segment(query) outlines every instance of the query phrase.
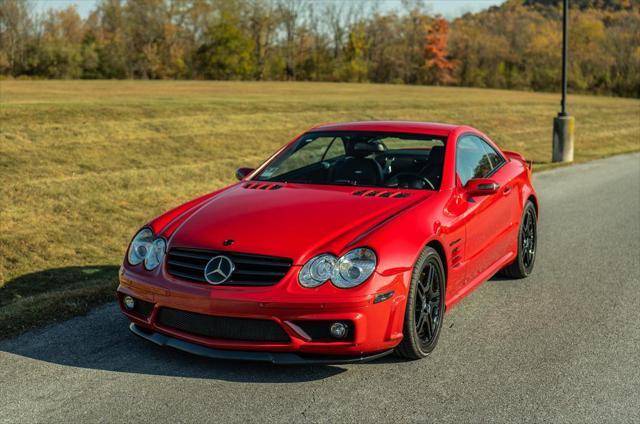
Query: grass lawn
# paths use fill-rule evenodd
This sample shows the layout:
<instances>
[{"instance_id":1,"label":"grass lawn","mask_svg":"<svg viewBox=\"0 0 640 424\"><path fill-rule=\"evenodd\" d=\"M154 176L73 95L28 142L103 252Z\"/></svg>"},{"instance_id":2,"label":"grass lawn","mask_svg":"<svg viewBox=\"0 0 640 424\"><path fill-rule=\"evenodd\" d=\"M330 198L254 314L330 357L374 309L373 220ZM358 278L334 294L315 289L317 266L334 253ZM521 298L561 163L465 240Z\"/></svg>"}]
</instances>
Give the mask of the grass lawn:
<instances>
[{"instance_id":1,"label":"grass lawn","mask_svg":"<svg viewBox=\"0 0 640 424\"><path fill-rule=\"evenodd\" d=\"M465 123L483 130L502 147L520 151L539 168L550 165L552 120L559 107L559 95L460 88L312 83L76 81L30 82L0 81L0 339L38 325L81 314L94 305L113 299L118 268L131 235L150 218L175 205L233 182L236 167L257 165L280 145L314 124L335 121L393 119ZM616 154L640 150L640 100L583 96L569 96L570 111L576 118L576 161L583 161Z\"/></svg>"}]
</instances>

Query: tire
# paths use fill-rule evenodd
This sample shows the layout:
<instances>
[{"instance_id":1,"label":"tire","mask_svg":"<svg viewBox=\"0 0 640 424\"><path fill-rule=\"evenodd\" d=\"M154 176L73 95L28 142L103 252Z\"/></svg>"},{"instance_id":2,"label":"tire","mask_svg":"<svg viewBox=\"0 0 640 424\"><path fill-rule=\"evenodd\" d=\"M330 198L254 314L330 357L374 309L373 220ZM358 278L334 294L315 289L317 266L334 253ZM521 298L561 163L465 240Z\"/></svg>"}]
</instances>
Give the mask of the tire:
<instances>
[{"instance_id":1,"label":"tire","mask_svg":"<svg viewBox=\"0 0 640 424\"><path fill-rule=\"evenodd\" d=\"M424 358L435 349L441 331L444 312L445 289L446 285L444 267L439 255L432 247L426 247L420 255L414 266L407 299L403 328L403 339L394 352L399 356L412 360Z\"/></svg>"},{"instance_id":2,"label":"tire","mask_svg":"<svg viewBox=\"0 0 640 424\"><path fill-rule=\"evenodd\" d=\"M518 235L518 251L516 260L514 262L502 269L501 274L506 277L514 279L520 279L528 277L532 272L535 262L537 247L537 216L535 207L531 201L527 201L525 205L520 223Z\"/></svg>"}]
</instances>

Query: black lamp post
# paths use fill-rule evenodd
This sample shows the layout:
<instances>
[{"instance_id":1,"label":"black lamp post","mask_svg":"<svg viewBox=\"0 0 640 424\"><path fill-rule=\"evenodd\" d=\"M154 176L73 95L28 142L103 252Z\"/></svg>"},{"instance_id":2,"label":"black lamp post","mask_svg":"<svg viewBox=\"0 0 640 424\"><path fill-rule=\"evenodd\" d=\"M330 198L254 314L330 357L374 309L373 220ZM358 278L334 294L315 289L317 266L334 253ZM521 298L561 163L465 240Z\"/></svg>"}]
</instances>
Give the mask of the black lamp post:
<instances>
[{"instance_id":1,"label":"black lamp post","mask_svg":"<svg viewBox=\"0 0 640 424\"><path fill-rule=\"evenodd\" d=\"M575 122L574 118L569 115L566 109L567 85L568 49L568 24L569 0L563 0L563 35L562 58L562 89L561 110L556 118L554 118L553 133L553 141L552 162L569 162L573 161L573 151Z\"/></svg>"}]
</instances>

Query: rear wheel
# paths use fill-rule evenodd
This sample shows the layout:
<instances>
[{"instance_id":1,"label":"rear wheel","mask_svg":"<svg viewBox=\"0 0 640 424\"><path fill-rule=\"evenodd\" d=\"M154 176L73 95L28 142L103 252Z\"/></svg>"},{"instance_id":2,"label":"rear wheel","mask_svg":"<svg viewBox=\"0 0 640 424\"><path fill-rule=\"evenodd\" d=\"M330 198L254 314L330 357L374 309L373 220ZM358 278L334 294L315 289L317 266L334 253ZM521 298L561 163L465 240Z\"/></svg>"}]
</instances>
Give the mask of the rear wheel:
<instances>
[{"instance_id":1,"label":"rear wheel","mask_svg":"<svg viewBox=\"0 0 640 424\"><path fill-rule=\"evenodd\" d=\"M519 279L527 277L532 272L535 262L537 247L537 216L535 208L532 202L528 201L525 206L520 224L518 238L518 252L516 260L511 264L504 268L501 273L505 276L510 278Z\"/></svg>"},{"instance_id":2,"label":"rear wheel","mask_svg":"<svg viewBox=\"0 0 640 424\"><path fill-rule=\"evenodd\" d=\"M414 267L411 284L409 290L404 320L403 339L396 349L397 355L410 359L419 359L428 355L436 346L442 325L444 310L445 286L445 276L443 263L438 253L432 247L427 247L422 252Z\"/></svg>"}]
</instances>

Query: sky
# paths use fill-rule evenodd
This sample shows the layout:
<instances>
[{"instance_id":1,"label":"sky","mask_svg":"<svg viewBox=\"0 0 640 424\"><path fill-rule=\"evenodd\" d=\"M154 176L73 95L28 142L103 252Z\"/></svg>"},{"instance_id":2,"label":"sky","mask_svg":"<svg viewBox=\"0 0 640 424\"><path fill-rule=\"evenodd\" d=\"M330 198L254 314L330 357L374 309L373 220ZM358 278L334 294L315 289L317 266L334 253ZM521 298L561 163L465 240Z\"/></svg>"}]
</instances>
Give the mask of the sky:
<instances>
[{"instance_id":1,"label":"sky","mask_svg":"<svg viewBox=\"0 0 640 424\"><path fill-rule=\"evenodd\" d=\"M467 12L475 12L503 2L505 0L423 0L423 2L431 13L440 14L447 18L453 18ZM95 6L98 0L35 0L36 6L38 12L43 12L50 8L65 8L71 5L76 5L78 11L82 17L86 17ZM402 6L402 0L380 0L382 10L387 10L400 9ZM314 0L318 2L323 0Z\"/></svg>"}]
</instances>

